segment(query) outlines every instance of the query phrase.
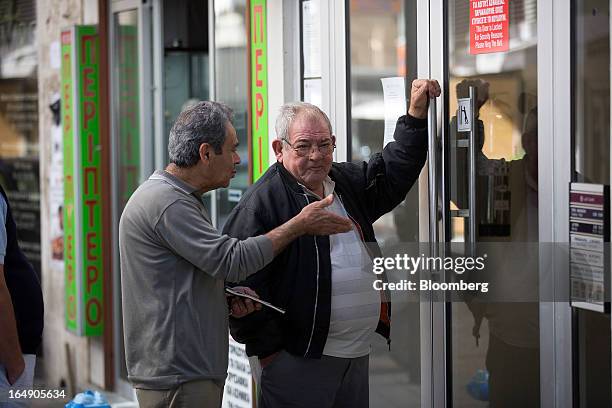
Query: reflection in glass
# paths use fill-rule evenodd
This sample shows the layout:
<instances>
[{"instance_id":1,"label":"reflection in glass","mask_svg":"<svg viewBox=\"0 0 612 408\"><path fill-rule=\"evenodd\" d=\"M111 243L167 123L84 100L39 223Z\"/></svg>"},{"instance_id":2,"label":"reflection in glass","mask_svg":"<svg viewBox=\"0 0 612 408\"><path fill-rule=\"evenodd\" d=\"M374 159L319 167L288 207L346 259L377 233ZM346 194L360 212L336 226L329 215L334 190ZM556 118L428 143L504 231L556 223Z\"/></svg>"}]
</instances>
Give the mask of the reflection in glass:
<instances>
[{"instance_id":1,"label":"reflection in glass","mask_svg":"<svg viewBox=\"0 0 612 408\"><path fill-rule=\"evenodd\" d=\"M354 162L366 161L383 148L384 128L384 104L381 78L404 76L408 86L416 74L416 1L381 0L377 1L355 1L350 2L350 136L349 158ZM412 293L392 292L393 314L392 333L393 345L390 352L382 338L375 336L370 357L370 407L401 407L420 406L420 329L418 296ZM392 212L385 215L374 224L375 232L384 255L391 256L403 252L401 242L418 242L418 189L414 186L405 201Z\"/></svg>"},{"instance_id":2,"label":"reflection in glass","mask_svg":"<svg viewBox=\"0 0 612 408\"><path fill-rule=\"evenodd\" d=\"M247 89L248 67L246 36L246 0L238 0L231 2L220 2L215 4L215 99L228 105L234 110L234 117L233 124L236 130L239 143L238 152L242 161L236 168L237 172L228 189L217 189L217 227L221 230L227 217L248 186L248 142L247 138L248 102L247 98L249 94Z\"/></svg>"},{"instance_id":3,"label":"reflection in glass","mask_svg":"<svg viewBox=\"0 0 612 408\"><path fill-rule=\"evenodd\" d=\"M128 200L139 184L141 178L140 153L141 140L140 135L140 106L138 28L138 15L137 10L129 10L114 14L113 28L114 42L113 52L114 90L114 98L113 105L116 110L115 124L116 150L113 156L118 159L115 163L118 180L118 190L115 198L116 202L117 214L121 214ZM124 347L119 347L120 355L118 359L121 378L127 379L127 369L125 365ZM119 340L123 343L123 334L120 332ZM123 325L119 324L119 330L123 331ZM121 301L116 304L121 308ZM121 317L121 309L118 313Z\"/></svg>"},{"instance_id":4,"label":"reflection in glass","mask_svg":"<svg viewBox=\"0 0 612 408\"><path fill-rule=\"evenodd\" d=\"M193 50L185 51L180 48L167 48L164 52L164 80L165 134L169 135L170 129L176 118L183 109L196 102L209 99L209 90L208 86L209 70L209 63L208 52L203 50L199 51Z\"/></svg>"},{"instance_id":5,"label":"reflection in glass","mask_svg":"<svg viewBox=\"0 0 612 408\"><path fill-rule=\"evenodd\" d=\"M164 89L164 134L167 136L174 121L182 110L198 101L209 99L209 60L208 27L208 5L206 1L198 1L176 0L171 2L163 2L163 11L164 75L163 79Z\"/></svg>"},{"instance_id":6,"label":"reflection in glass","mask_svg":"<svg viewBox=\"0 0 612 408\"><path fill-rule=\"evenodd\" d=\"M0 183L6 192L18 230L19 244L28 259L33 265L39 277L41 270L41 242L40 227L41 223L40 200L39 162L38 101L38 82L35 69L33 78L6 78L0 79ZM50 133L54 138L56 143L61 143L61 130L57 127ZM57 186L62 186L61 179ZM57 172L52 175L57 177Z\"/></svg>"},{"instance_id":7,"label":"reflection in glass","mask_svg":"<svg viewBox=\"0 0 612 408\"><path fill-rule=\"evenodd\" d=\"M117 173L119 177L119 213L121 213L129 198L138 186L140 178L140 158L139 87L138 36L138 28L137 13L135 9L115 14L115 72L117 80L116 95L116 105L118 110L117 125L119 167Z\"/></svg>"},{"instance_id":8,"label":"reflection in glass","mask_svg":"<svg viewBox=\"0 0 612 408\"><path fill-rule=\"evenodd\" d=\"M609 2L601 0L576 0L575 9L578 13L575 18L574 50L575 62L574 68L575 76L575 85L574 89L575 99L574 107L575 113L575 161L576 181L609 184L610 174L610 37Z\"/></svg>"},{"instance_id":9,"label":"reflection in glass","mask_svg":"<svg viewBox=\"0 0 612 408\"><path fill-rule=\"evenodd\" d=\"M610 2L602 0L574 0L574 7L574 55L574 150L575 166L573 180L592 183L610 184L610 11ZM578 360L578 391L580 407L609 406L612 399L610 315L576 309L578 340L577 348Z\"/></svg>"},{"instance_id":10,"label":"reflection in glass","mask_svg":"<svg viewBox=\"0 0 612 408\"><path fill-rule=\"evenodd\" d=\"M476 240L480 242L538 242L537 76L536 0L511 1L509 5L508 52L470 54L470 1L449 1L447 38L449 53L448 69L449 75L448 115L450 205L451 210L469 210L468 133L457 131L457 99L468 98L470 86L476 90L476 174ZM539 305L534 302L511 303L483 302L475 295L467 297L463 303L452 303L451 319L452 337L452 406L457 407L539 407ZM533 253L515 255L522 260L520 267L509 270L508 263L487 266L511 293L519 293L526 288L538 291L538 252ZM468 218L459 217L452 218L450 240L469 242ZM488 372L488 401L484 401L467 387L480 372Z\"/></svg>"},{"instance_id":11,"label":"reflection in glass","mask_svg":"<svg viewBox=\"0 0 612 408\"><path fill-rule=\"evenodd\" d=\"M39 166L39 129L38 70L36 10L35 1L0 1L2 19L0 35L0 182L8 197L17 226L20 246L28 259L33 265L39 278L41 271L41 222ZM58 125L51 128L45 136L53 141L53 158L58 157L58 149L61 150L61 132ZM56 226L60 223L57 208L60 204L56 194L52 203L55 207L51 212L51 218ZM56 182L55 186L62 187L62 180L58 180L58 172L49 174Z\"/></svg>"}]
</instances>

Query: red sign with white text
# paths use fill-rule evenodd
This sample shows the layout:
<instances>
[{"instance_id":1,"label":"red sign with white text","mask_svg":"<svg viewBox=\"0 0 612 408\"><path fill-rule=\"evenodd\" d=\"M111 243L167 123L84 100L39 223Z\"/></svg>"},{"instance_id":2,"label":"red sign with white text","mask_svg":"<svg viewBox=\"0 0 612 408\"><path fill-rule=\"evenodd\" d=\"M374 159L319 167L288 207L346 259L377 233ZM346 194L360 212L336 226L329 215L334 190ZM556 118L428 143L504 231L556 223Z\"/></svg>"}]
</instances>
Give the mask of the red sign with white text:
<instances>
[{"instance_id":1,"label":"red sign with white text","mask_svg":"<svg viewBox=\"0 0 612 408\"><path fill-rule=\"evenodd\" d=\"M470 54L479 54L486 53L503 52L509 49L509 0L470 0Z\"/></svg>"}]
</instances>

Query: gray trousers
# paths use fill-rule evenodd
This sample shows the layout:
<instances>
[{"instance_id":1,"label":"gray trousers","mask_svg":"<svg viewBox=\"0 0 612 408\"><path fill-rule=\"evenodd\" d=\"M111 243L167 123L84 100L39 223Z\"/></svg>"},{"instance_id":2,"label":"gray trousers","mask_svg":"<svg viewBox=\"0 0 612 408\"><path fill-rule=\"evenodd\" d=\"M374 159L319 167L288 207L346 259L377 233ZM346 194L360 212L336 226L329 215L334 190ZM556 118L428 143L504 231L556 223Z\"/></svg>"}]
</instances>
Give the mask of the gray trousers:
<instances>
[{"instance_id":1,"label":"gray trousers","mask_svg":"<svg viewBox=\"0 0 612 408\"><path fill-rule=\"evenodd\" d=\"M272 362L263 369L261 380L261 390L259 408L345 408L367 408L369 404L369 387L368 378L369 356L350 359L324 356L320 359L312 359L295 356L283 350Z\"/></svg>"},{"instance_id":2,"label":"gray trousers","mask_svg":"<svg viewBox=\"0 0 612 408\"><path fill-rule=\"evenodd\" d=\"M165 390L160 390L136 389L136 393L140 408L220 408L222 400L223 388L220 381L208 380L197 380L184 383L173 389Z\"/></svg>"}]
</instances>

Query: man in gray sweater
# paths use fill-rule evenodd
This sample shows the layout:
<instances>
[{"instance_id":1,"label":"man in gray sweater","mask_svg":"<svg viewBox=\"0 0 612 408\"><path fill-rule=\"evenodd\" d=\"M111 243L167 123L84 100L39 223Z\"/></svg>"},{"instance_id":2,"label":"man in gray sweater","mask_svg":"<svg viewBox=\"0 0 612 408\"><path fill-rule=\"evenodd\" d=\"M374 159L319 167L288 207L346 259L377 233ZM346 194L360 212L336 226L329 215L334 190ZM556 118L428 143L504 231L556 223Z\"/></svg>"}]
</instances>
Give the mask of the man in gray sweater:
<instances>
[{"instance_id":1,"label":"man in gray sweater","mask_svg":"<svg viewBox=\"0 0 612 408\"><path fill-rule=\"evenodd\" d=\"M135 386L140 407L218 407L221 403L224 380L227 374L228 334L228 305L224 292L225 281L238 282L265 266L294 239L302 235L326 235L349 231L351 227L350 221L326 210L333 200L332 196L306 206L298 215L272 231L241 241L221 234L214 227L201 199L203 193L228 185L240 160L236 150L238 143L236 132L231 123L231 110L225 105L214 102L201 102L181 112L171 130L168 148L170 163L164 171L156 172L136 190L128 202L121 217L119 229L125 350L129 381ZM240 318L256 309L252 302L231 298L231 314Z\"/></svg>"}]
</instances>

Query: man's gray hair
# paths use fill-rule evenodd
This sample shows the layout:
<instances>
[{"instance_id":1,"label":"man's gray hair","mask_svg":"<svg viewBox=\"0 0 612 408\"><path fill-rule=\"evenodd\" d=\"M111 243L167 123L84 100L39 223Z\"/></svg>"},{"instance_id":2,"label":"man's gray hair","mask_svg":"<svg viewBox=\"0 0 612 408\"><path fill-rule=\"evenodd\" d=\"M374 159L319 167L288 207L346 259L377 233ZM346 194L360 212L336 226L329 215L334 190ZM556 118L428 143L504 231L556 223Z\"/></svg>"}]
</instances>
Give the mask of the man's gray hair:
<instances>
[{"instance_id":1,"label":"man's gray hair","mask_svg":"<svg viewBox=\"0 0 612 408\"><path fill-rule=\"evenodd\" d=\"M182 168L192 167L200 160L199 149L202 143L208 143L217 155L222 153L222 147L225 142L227 124L232 118L232 110L226 104L210 101L201 101L185 108L178 116L170 131L168 146L169 161Z\"/></svg>"},{"instance_id":2,"label":"man's gray hair","mask_svg":"<svg viewBox=\"0 0 612 408\"><path fill-rule=\"evenodd\" d=\"M289 130L295 118L299 115L305 115L309 118L322 119L329 129L330 135L332 134L332 129L330 121L327 115L318 107L309 103L303 102L293 102L291 103L287 103L281 106L275 125L276 135L277 139L289 141Z\"/></svg>"}]
</instances>

